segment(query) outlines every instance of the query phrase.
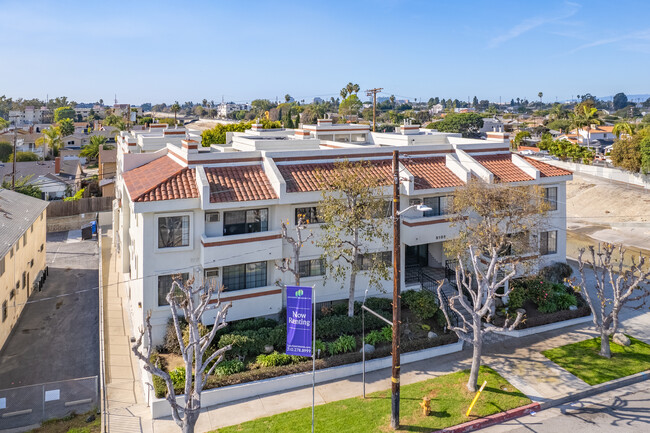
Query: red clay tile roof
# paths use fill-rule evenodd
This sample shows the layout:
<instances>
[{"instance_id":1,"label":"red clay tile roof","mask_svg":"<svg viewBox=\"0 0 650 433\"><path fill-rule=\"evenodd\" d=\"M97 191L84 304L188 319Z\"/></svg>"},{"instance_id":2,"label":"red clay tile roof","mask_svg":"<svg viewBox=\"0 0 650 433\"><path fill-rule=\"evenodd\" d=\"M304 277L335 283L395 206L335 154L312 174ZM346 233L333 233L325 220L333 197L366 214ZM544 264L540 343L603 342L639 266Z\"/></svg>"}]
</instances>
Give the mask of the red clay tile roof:
<instances>
[{"instance_id":1,"label":"red clay tile roof","mask_svg":"<svg viewBox=\"0 0 650 433\"><path fill-rule=\"evenodd\" d=\"M328 163L301 164L285 165L278 165L278 169L285 180L288 193L297 192L305 192L318 191L324 188L326 183L332 178L335 171L335 163ZM372 160L367 168L359 169L359 178L365 178L372 176L381 179L385 179L384 184L388 186L391 182L391 160Z\"/></svg>"},{"instance_id":2,"label":"red clay tile roof","mask_svg":"<svg viewBox=\"0 0 650 433\"><path fill-rule=\"evenodd\" d=\"M206 167L205 170L210 187L210 202L214 203L240 201L263 200L274 199L278 198L260 164L244 166Z\"/></svg>"},{"instance_id":3,"label":"red clay tile roof","mask_svg":"<svg viewBox=\"0 0 650 433\"><path fill-rule=\"evenodd\" d=\"M453 173L446 165L445 157L425 157L423 158L415 158L404 160L404 164L410 173L413 174L415 183L414 187L416 190L420 189L441 188L461 186L465 183Z\"/></svg>"},{"instance_id":4,"label":"red clay tile roof","mask_svg":"<svg viewBox=\"0 0 650 433\"><path fill-rule=\"evenodd\" d=\"M565 170L554 166L528 157L524 157L525 160L532 165L538 170L540 171L541 177L547 177L562 176L571 175L572 173L571 171Z\"/></svg>"},{"instance_id":5,"label":"red clay tile roof","mask_svg":"<svg viewBox=\"0 0 650 433\"><path fill-rule=\"evenodd\" d=\"M479 155L473 155L473 158L495 175L495 182L510 182L529 181L534 179L527 174L513 163L511 153L507 154Z\"/></svg>"},{"instance_id":6,"label":"red clay tile roof","mask_svg":"<svg viewBox=\"0 0 650 433\"><path fill-rule=\"evenodd\" d=\"M131 198L135 202L142 202L177 199L194 198L198 197L198 190L196 186L195 175L195 170L184 167L174 161L169 156L165 156L125 173L123 177Z\"/></svg>"}]
</instances>

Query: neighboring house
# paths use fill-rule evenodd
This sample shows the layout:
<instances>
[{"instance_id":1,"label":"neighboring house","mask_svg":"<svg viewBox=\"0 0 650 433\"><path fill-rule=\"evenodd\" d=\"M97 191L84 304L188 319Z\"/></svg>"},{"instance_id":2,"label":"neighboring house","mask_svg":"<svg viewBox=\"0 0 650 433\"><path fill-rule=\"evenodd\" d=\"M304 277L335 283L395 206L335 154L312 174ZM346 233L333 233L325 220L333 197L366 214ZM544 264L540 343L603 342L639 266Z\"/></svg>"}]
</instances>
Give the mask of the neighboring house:
<instances>
[{"instance_id":1,"label":"neighboring house","mask_svg":"<svg viewBox=\"0 0 650 433\"><path fill-rule=\"evenodd\" d=\"M44 274L46 263L46 212L47 202L29 196L4 189L0 189L0 350L19 318L23 308L33 291L37 290Z\"/></svg>"},{"instance_id":2,"label":"neighboring house","mask_svg":"<svg viewBox=\"0 0 650 433\"><path fill-rule=\"evenodd\" d=\"M217 106L217 117L225 119L233 112L238 111L244 110L246 111L250 110L250 105L246 104L236 104L232 102L227 103L222 103Z\"/></svg>"},{"instance_id":3,"label":"neighboring house","mask_svg":"<svg viewBox=\"0 0 650 433\"><path fill-rule=\"evenodd\" d=\"M490 131L486 140L461 138L457 135L420 129L418 125L405 124L395 133L371 133L366 125L333 125L328 120L319 120L317 124L294 130L263 130L260 124L243 133L233 134L231 145L201 147L199 140L184 138L180 144L150 144L146 152L135 152L143 135L123 132L118 139L116 193L117 202L113 218L119 252L119 270L124 273L134 333L142 325L147 311L152 313L153 345L161 344L170 313L166 298L174 274L223 285L222 301L233 302L227 317L232 320L279 314L285 305L282 285L293 283L293 276L279 272L274 265L290 255L291 248L281 237L281 222L288 221L293 235L298 213L312 215L308 229L319 237L318 204L321 199L322 177L330 174L335 160L368 161L367 176L391 178L392 150L400 150L404 155L401 161L401 209L421 201L433 210L423 213L412 209L403 215L401 230L402 254L402 288L411 285L405 269L425 268L442 269L448 262L442 243L457 236L457 229L448 222L448 202L455 189L476 178L488 183L506 183L514 186L535 184L543 187L552 206L548 228L534 230L529 235L542 264L565 260L566 230L565 183L572 178L571 172L509 152L509 134ZM321 249L309 242L301 251L302 284L316 287L319 303L329 303L348 299L347 285L325 276ZM392 246L376 242L368 246L367 254L377 254L389 261ZM361 271L357 279L357 298L362 299L369 278ZM384 281L382 290L370 289L370 296L392 292L392 281ZM392 189L388 187L377 193L389 200ZM212 313L204 316L206 323L212 319Z\"/></svg>"},{"instance_id":4,"label":"neighboring house","mask_svg":"<svg viewBox=\"0 0 650 433\"><path fill-rule=\"evenodd\" d=\"M560 135L554 138L557 140L567 140L575 144L578 144L592 148L602 152L607 146L612 145L616 138L613 132L614 126L608 125L592 125L588 128L580 128L571 130L569 133Z\"/></svg>"},{"instance_id":5,"label":"neighboring house","mask_svg":"<svg viewBox=\"0 0 650 433\"><path fill-rule=\"evenodd\" d=\"M61 199L65 197L75 190L75 179L65 173L61 176L57 175L56 161L30 161L28 162L17 162L16 167L16 181L19 182L28 177L27 183L35 185L39 187L42 193L41 198L47 200ZM0 163L0 184L5 181L11 183L13 170L13 163Z\"/></svg>"},{"instance_id":6,"label":"neighboring house","mask_svg":"<svg viewBox=\"0 0 650 433\"><path fill-rule=\"evenodd\" d=\"M504 124L502 120L498 118L492 117L483 118L484 126L480 129L479 133L483 136L485 136L487 132L494 131L504 131Z\"/></svg>"},{"instance_id":7,"label":"neighboring house","mask_svg":"<svg viewBox=\"0 0 650 433\"><path fill-rule=\"evenodd\" d=\"M115 149L105 150L100 147L98 161L98 174L99 184L102 191L102 196L107 197L115 197L115 183L114 179L116 174L116 158L117 150Z\"/></svg>"},{"instance_id":8,"label":"neighboring house","mask_svg":"<svg viewBox=\"0 0 650 433\"><path fill-rule=\"evenodd\" d=\"M33 152L42 157L42 148L36 146L36 142L43 134L29 131L34 128L27 128L30 130L16 129L15 131L15 135L18 152ZM13 144L14 138L14 130L13 130L0 133L0 142L8 142Z\"/></svg>"},{"instance_id":9,"label":"neighboring house","mask_svg":"<svg viewBox=\"0 0 650 433\"><path fill-rule=\"evenodd\" d=\"M85 175L81 166L80 160L77 158L69 158L55 157L55 174L66 181L73 186L73 194L81 188L81 184Z\"/></svg>"},{"instance_id":10,"label":"neighboring house","mask_svg":"<svg viewBox=\"0 0 650 433\"><path fill-rule=\"evenodd\" d=\"M438 114L444 112L444 108L442 104L435 104L429 109L429 113L432 115Z\"/></svg>"}]
</instances>

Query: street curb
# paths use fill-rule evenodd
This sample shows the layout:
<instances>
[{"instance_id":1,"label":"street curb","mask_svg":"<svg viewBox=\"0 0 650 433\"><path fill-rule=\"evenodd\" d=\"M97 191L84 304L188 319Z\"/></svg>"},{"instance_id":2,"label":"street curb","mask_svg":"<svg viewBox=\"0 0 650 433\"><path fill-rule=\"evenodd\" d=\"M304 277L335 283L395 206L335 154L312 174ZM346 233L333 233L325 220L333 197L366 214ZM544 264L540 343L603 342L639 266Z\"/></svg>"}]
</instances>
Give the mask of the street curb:
<instances>
[{"instance_id":1,"label":"street curb","mask_svg":"<svg viewBox=\"0 0 650 433\"><path fill-rule=\"evenodd\" d=\"M503 412L492 415L440 430L444 433L464 433L477 430L523 416L540 411L540 404L534 401L533 403Z\"/></svg>"},{"instance_id":2,"label":"street curb","mask_svg":"<svg viewBox=\"0 0 650 433\"><path fill-rule=\"evenodd\" d=\"M589 388L557 398L541 402L534 402L530 404L475 420L440 430L444 433L464 433L474 431L513 419L528 415L532 413L547 409L609 391L641 382L650 379L650 370L636 374L589 387Z\"/></svg>"},{"instance_id":3,"label":"street curb","mask_svg":"<svg viewBox=\"0 0 650 433\"><path fill-rule=\"evenodd\" d=\"M561 405L569 402L578 400L626 386L634 384L650 379L650 370L642 372L633 375L624 377L600 384L591 386L589 388L570 394L565 395L561 397L539 403L542 411L543 410Z\"/></svg>"}]
</instances>

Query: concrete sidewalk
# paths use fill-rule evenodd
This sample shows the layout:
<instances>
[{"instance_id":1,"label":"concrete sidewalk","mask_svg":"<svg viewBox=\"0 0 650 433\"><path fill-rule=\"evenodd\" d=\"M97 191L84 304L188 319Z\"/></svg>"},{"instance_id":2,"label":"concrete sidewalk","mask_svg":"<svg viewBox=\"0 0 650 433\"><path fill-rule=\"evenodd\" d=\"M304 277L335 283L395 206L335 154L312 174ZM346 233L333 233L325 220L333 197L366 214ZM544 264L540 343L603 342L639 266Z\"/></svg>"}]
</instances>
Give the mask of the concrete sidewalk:
<instances>
[{"instance_id":1,"label":"concrete sidewalk","mask_svg":"<svg viewBox=\"0 0 650 433\"><path fill-rule=\"evenodd\" d=\"M107 376L107 386L110 432L178 433L179 429L171 418L152 420L142 388L137 362L130 349L130 326L123 284L120 280L109 230L101 243L103 265ZM568 393L575 393L588 388L587 384L551 362L540 353L544 350L597 336L589 323L520 338L493 335L484 348L483 363L493 368L534 401L542 402L551 400ZM311 406L312 387L305 387L285 392L252 397L234 402L203 409L195 431L204 432L262 417ZM401 383L406 385L471 367L471 348L460 352L402 366ZM346 379L316 385L316 405L363 395L361 374ZM650 313L627 311L622 315L624 330L649 343ZM390 389L390 369L383 369L366 374L366 393Z\"/></svg>"},{"instance_id":2,"label":"concrete sidewalk","mask_svg":"<svg viewBox=\"0 0 650 433\"><path fill-rule=\"evenodd\" d=\"M119 279L123 274L117 271L115 252L112 243L111 230L100 238L102 268L103 290L106 378L106 397L109 432L121 433L152 432L151 418L143 392L136 360L131 352L130 335L130 320L127 310L127 304L124 300L126 295L123 282Z\"/></svg>"}]
</instances>

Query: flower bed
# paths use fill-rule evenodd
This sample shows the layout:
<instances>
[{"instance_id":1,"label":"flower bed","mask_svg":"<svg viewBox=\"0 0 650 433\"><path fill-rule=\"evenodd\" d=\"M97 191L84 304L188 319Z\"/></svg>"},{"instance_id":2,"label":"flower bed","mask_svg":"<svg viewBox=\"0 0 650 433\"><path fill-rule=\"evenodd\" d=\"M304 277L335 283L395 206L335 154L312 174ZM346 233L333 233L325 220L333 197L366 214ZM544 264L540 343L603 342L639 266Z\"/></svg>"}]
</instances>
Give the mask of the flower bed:
<instances>
[{"instance_id":1,"label":"flower bed","mask_svg":"<svg viewBox=\"0 0 650 433\"><path fill-rule=\"evenodd\" d=\"M216 335L212 345L219 348L231 343L233 348L227 352L225 361L216 368L215 374L208 378L207 388L214 388L309 371L312 367L311 358L285 355L286 327L283 313L278 321L265 318L249 319L230 323ZM347 317L347 302L326 307L317 312L316 331L317 370L361 361L362 331L361 304L355 302L355 316ZM456 342L458 338L453 334L444 334L444 317L438 308L435 295L429 292L405 291L403 295L402 324L402 352L416 351ZM154 355L163 369L173 374L175 388L181 394L184 384L184 371L179 347L172 324L170 324L164 343ZM370 314L365 314L366 343L375 345L374 352L365 354L368 360L390 355L391 349L392 330L386 323ZM392 316L392 300L385 298L370 298L365 301L367 306L390 320ZM162 398L166 392L164 381L154 375L154 386L157 397ZM200 331L202 335L210 330L202 327ZM434 332L437 336L429 338L429 332Z\"/></svg>"},{"instance_id":2,"label":"flower bed","mask_svg":"<svg viewBox=\"0 0 650 433\"><path fill-rule=\"evenodd\" d=\"M505 315L514 316L517 309L522 308L526 311L525 318L515 329L520 330L587 316L591 313L589 307L580 293L561 283L554 283L535 277L511 281L513 288L510 294L508 303L500 310L498 315L493 320L494 326L502 326L505 320Z\"/></svg>"}]
</instances>

